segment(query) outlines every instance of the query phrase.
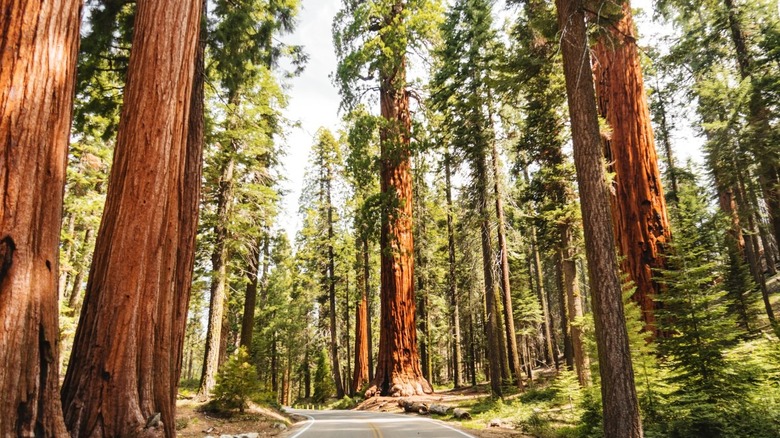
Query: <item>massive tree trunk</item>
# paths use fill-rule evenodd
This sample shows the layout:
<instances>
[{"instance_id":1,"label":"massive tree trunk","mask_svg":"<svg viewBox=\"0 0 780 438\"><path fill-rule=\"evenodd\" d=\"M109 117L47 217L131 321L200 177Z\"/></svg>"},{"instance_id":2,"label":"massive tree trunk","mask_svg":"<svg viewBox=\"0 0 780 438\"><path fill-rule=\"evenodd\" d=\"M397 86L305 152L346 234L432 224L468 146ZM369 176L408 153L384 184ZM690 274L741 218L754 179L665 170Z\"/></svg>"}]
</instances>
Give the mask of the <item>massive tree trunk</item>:
<instances>
[{"instance_id":1,"label":"massive tree trunk","mask_svg":"<svg viewBox=\"0 0 780 438\"><path fill-rule=\"evenodd\" d=\"M368 319L368 299L366 283L367 280L363 264L367 261L368 249L368 245L365 238L359 238L356 254L356 286L360 292L360 300L356 308L355 337L355 363L351 389L353 395L369 381L369 365L368 360L369 356L368 341L369 334Z\"/></svg>"},{"instance_id":2,"label":"massive tree trunk","mask_svg":"<svg viewBox=\"0 0 780 438\"><path fill-rule=\"evenodd\" d=\"M190 112L201 9L200 2L177 2L158 0L140 0L137 5L134 33L122 113L103 218L99 230L83 308L62 393L65 419L72 436L87 437L124 436L173 436L175 432L174 414L190 285L186 278L192 267L192 241L196 209L192 205L198 185L186 186L197 175L190 166L201 166L192 155L195 145L188 145L188 119Z\"/></svg>"},{"instance_id":3,"label":"massive tree trunk","mask_svg":"<svg viewBox=\"0 0 780 438\"><path fill-rule=\"evenodd\" d=\"M654 140L629 1L622 3L623 14L619 21L608 26L594 47L596 60L594 69L600 115L608 121L610 132L605 135L605 153L611 169L615 174L612 200L612 219L619 252L623 259L620 266L637 287L633 298L641 307L646 331L656 333L654 296L661 294L661 285L653 279L654 271L666 268L664 254L671 237L670 228L655 147Z\"/></svg>"},{"instance_id":4,"label":"massive tree trunk","mask_svg":"<svg viewBox=\"0 0 780 438\"><path fill-rule=\"evenodd\" d=\"M463 385L460 370L462 360L461 337L459 307L457 292L456 261L455 252L455 239L453 221L453 212L451 174L451 157L448 148L445 154L445 184L447 208L448 255L448 291L451 315L452 345L453 377L454 387L457 389Z\"/></svg>"},{"instance_id":5,"label":"massive tree trunk","mask_svg":"<svg viewBox=\"0 0 780 438\"><path fill-rule=\"evenodd\" d=\"M410 148L411 120L409 110L409 94L406 88L406 61L402 54L392 67L386 66L380 73L380 100L381 114L385 121L380 130L381 168L381 192L384 197L380 238L381 262L381 301L379 349L376 373L371 386L366 393L367 397L377 394L396 396L406 396L434 392L430 384L422 375L418 351L415 318L413 241L412 226L412 179L410 165ZM385 24L401 19L404 3L398 0L387 14Z\"/></svg>"},{"instance_id":6,"label":"massive tree trunk","mask_svg":"<svg viewBox=\"0 0 780 438\"><path fill-rule=\"evenodd\" d=\"M601 142L591 69L584 10L581 0L557 0L558 23L562 32L561 45L573 142L574 158L580 192L586 251L588 265L600 369L604 424L604 435L611 438L641 438L643 434L636 393L622 298L622 290L619 278L614 236L610 220L610 208L604 168Z\"/></svg>"},{"instance_id":7,"label":"massive tree trunk","mask_svg":"<svg viewBox=\"0 0 780 438\"><path fill-rule=\"evenodd\" d=\"M500 164L496 142L493 138L491 150L492 167L496 213L497 213L497 230L500 255L500 270L503 305L504 326L506 338L509 369L516 380L516 385L522 389L523 385L514 323L513 308L511 295L510 278L503 203L503 196L500 185L501 175Z\"/></svg>"},{"instance_id":8,"label":"massive tree trunk","mask_svg":"<svg viewBox=\"0 0 780 438\"><path fill-rule=\"evenodd\" d=\"M59 395L58 298L58 256L63 206L63 198L78 46L81 0L65 0L54 2L19 2L3 0L0 4L0 111L0 274L0 395L0 436L66 436Z\"/></svg>"}]
</instances>

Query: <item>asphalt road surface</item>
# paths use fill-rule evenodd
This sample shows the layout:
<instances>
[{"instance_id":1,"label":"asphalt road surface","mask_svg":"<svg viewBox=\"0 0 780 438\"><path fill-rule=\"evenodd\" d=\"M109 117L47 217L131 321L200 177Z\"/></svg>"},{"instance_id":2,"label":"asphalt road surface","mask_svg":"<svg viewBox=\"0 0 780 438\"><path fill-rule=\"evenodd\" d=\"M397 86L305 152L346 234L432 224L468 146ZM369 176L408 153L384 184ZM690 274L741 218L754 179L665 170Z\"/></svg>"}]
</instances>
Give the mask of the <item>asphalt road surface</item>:
<instances>
[{"instance_id":1,"label":"asphalt road surface","mask_svg":"<svg viewBox=\"0 0 780 438\"><path fill-rule=\"evenodd\" d=\"M360 411L337 411L298 410L287 408L287 412L305 417L308 421L299 423L285 435L289 438L457 438L474 438L473 436L449 426L441 422L420 416Z\"/></svg>"}]
</instances>

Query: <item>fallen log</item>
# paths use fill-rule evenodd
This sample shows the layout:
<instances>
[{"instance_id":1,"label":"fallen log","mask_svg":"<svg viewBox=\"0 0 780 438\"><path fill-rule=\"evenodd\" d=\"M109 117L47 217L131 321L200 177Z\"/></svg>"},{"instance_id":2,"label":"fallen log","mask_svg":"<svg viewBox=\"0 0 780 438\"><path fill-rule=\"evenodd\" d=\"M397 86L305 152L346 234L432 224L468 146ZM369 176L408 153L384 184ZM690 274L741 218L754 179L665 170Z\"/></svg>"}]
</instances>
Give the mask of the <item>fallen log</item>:
<instances>
[{"instance_id":1,"label":"fallen log","mask_svg":"<svg viewBox=\"0 0 780 438\"><path fill-rule=\"evenodd\" d=\"M416 402L405 399L399 399L399 406L403 408L405 412L410 412L417 413L421 415L427 415L429 410L428 405L424 403Z\"/></svg>"},{"instance_id":2,"label":"fallen log","mask_svg":"<svg viewBox=\"0 0 780 438\"><path fill-rule=\"evenodd\" d=\"M429 408L429 412L432 414L443 415L447 415L447 414L452 408L448 406L444 405L436 404L432 404Z\"/></svg>"},{"instance_id":3,"label":"fallen log","mask_svg":"<svg viewBox=\"0 0 780 438\"><path fill-rule=\"evenodd\" d=\"M453 415L456 419L460 419L462 420L467 419L471 419L471 416L469 412L463 409L458 408L453 411Z\"/></svg>"}]
</instances>

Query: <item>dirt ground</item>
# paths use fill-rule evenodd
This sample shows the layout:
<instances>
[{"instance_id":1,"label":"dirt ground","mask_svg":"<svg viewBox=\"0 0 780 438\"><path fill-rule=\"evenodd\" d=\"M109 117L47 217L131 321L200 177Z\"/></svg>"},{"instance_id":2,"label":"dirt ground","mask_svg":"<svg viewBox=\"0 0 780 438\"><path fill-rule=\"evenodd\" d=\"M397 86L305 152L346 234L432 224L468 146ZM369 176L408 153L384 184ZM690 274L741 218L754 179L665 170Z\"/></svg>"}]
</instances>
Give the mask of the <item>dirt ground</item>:
<instances>
[{"instance_id":1,"label":"dirt ground","mask_svg":"<svg viewBox=\"0 0 780 438\"><path fill-rule=\"evenodd\" d=\"M202 438L206 436L237 435L251 433L257 433L261 436L266 437L276 436L286 431L295 421L275 411L257 406L252 406L243 414L237 414L229 418L222 418L212 414L201 412L199 408L203 405L191 400L178 400L177 405L177 413L176 417L177 429L177 437L195 437Z\"/></svg>"}]
</instances>

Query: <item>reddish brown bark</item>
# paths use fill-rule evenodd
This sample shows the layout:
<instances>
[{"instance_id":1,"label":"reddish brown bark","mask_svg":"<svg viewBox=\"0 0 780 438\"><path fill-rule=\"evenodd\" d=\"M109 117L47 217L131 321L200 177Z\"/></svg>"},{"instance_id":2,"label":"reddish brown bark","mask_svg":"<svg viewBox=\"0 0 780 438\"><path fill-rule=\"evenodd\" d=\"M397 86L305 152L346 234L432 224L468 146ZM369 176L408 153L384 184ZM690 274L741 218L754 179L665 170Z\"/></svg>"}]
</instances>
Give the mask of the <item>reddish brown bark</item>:
<instances>
[{"instance_id":1,"label":"reddish brown bark","mask_svg":"<svg viewBox=\"0 0 780 438\"><path fill-rule=\"evenodd\" d=\"M201 8L201 2L175 2L168 0L142 0L137 3L134 34L123 107L104 213L97 239L83 307L68 371L62 391L63 411L72 437L103 437L112 436L157 437L175 435L174 413L189 290L185 275L191 268L194 215L192 185L196 172L190 172L189 165L199 166L188 145L188 126Z\"/></svg>"},{"instance_id":2,"label":"reddish brown bark","mask_svg":"<svg viewBox=\"0 0 780 438\"><path fill-rule=\"evenodd\" d=\"M368 252L367 243L364 239L360 239L359 247L356 256L356 273L357 287L361 293L361 297L356 309L355 336L355 362L353 378L351 384L351 393L354 394L361 388L369 382L369 370L368 355L369 357L368 342L369 330L367 322L368 314L368 305L366 285L366 277L364 273L363 261L367 259Z\"/></svg>"},{"instance_id":3,"label":"reddish brown bark","mask_svg":"<svg viewBox=\"0 0 780 438\"><path fill-rule=\"evenodd\" d=\"M377 394L396 396L407 396L434 392L431 384L422 377L418 350L415 318L413 236L412 223L412 179L410 161L410 146L411 120L409 110L409 94L406 88L406 63L404 55L400 54L391 67L384 67L380 73L380 100L381 114L385 122L380 130L381 167L380 184L381 192L384 197L380 238L381 258L381 286L380 337L376 372L371 386L366 393L367 397ZM399 1L391 8L384 20L389 25L401 17L405 3Z\"/></svg>"},{"instance_id":4,"label":"reddish brown bark","mask_svg":"<svg viewBox=\"0 0 780 438\"><path fill-rule=\"evenodd\" d=\"M31 436L60 437L67 434L63 420L59 395L58 296L58 256L63 206L63 195L78 46L81 0L67 0L45 2L2 0L0 4L0 120L0 395L0 436Z\"/></svg>"},{"instance_id":5,"label":"reddish brown bark","mask_svg":"<svg viewBox=\"0 0 780 438\"><path fill-rule=\"evenodd\" d=\"M600 115L606 119L609 124L610 133L606 135L605 150L611 170L615 173L612 201L612 216L615 237L622 260L621 267L637 287L633 299L641 306L646 330L655 333L654 297L661 292L661 285L653 279L656 270L665 269L665 246L670 240L670 228L654 142L651 121L636 42L635 31L628 0L622 4L623 17L606 28L594 47L595 60L594 70Z\"/></svg>"},{"instance_id":6,"label":"reddish brown bark","mask_svg":"<svg viewBox=\"0 0 780 438\"><path fill-rule=\"evenodd\" d=\"M593 80L591 69L584 10L582 0L556 0L558 23L561 30L561 46L573 143L573 151L579 189L591 294L599 358L604 425L604 436L612 438L641 438L643 434L635 385L622 299L622 289L619 277L614 237L610 220L610 205L607 191Z\"/></svg>"}]
</instances>

